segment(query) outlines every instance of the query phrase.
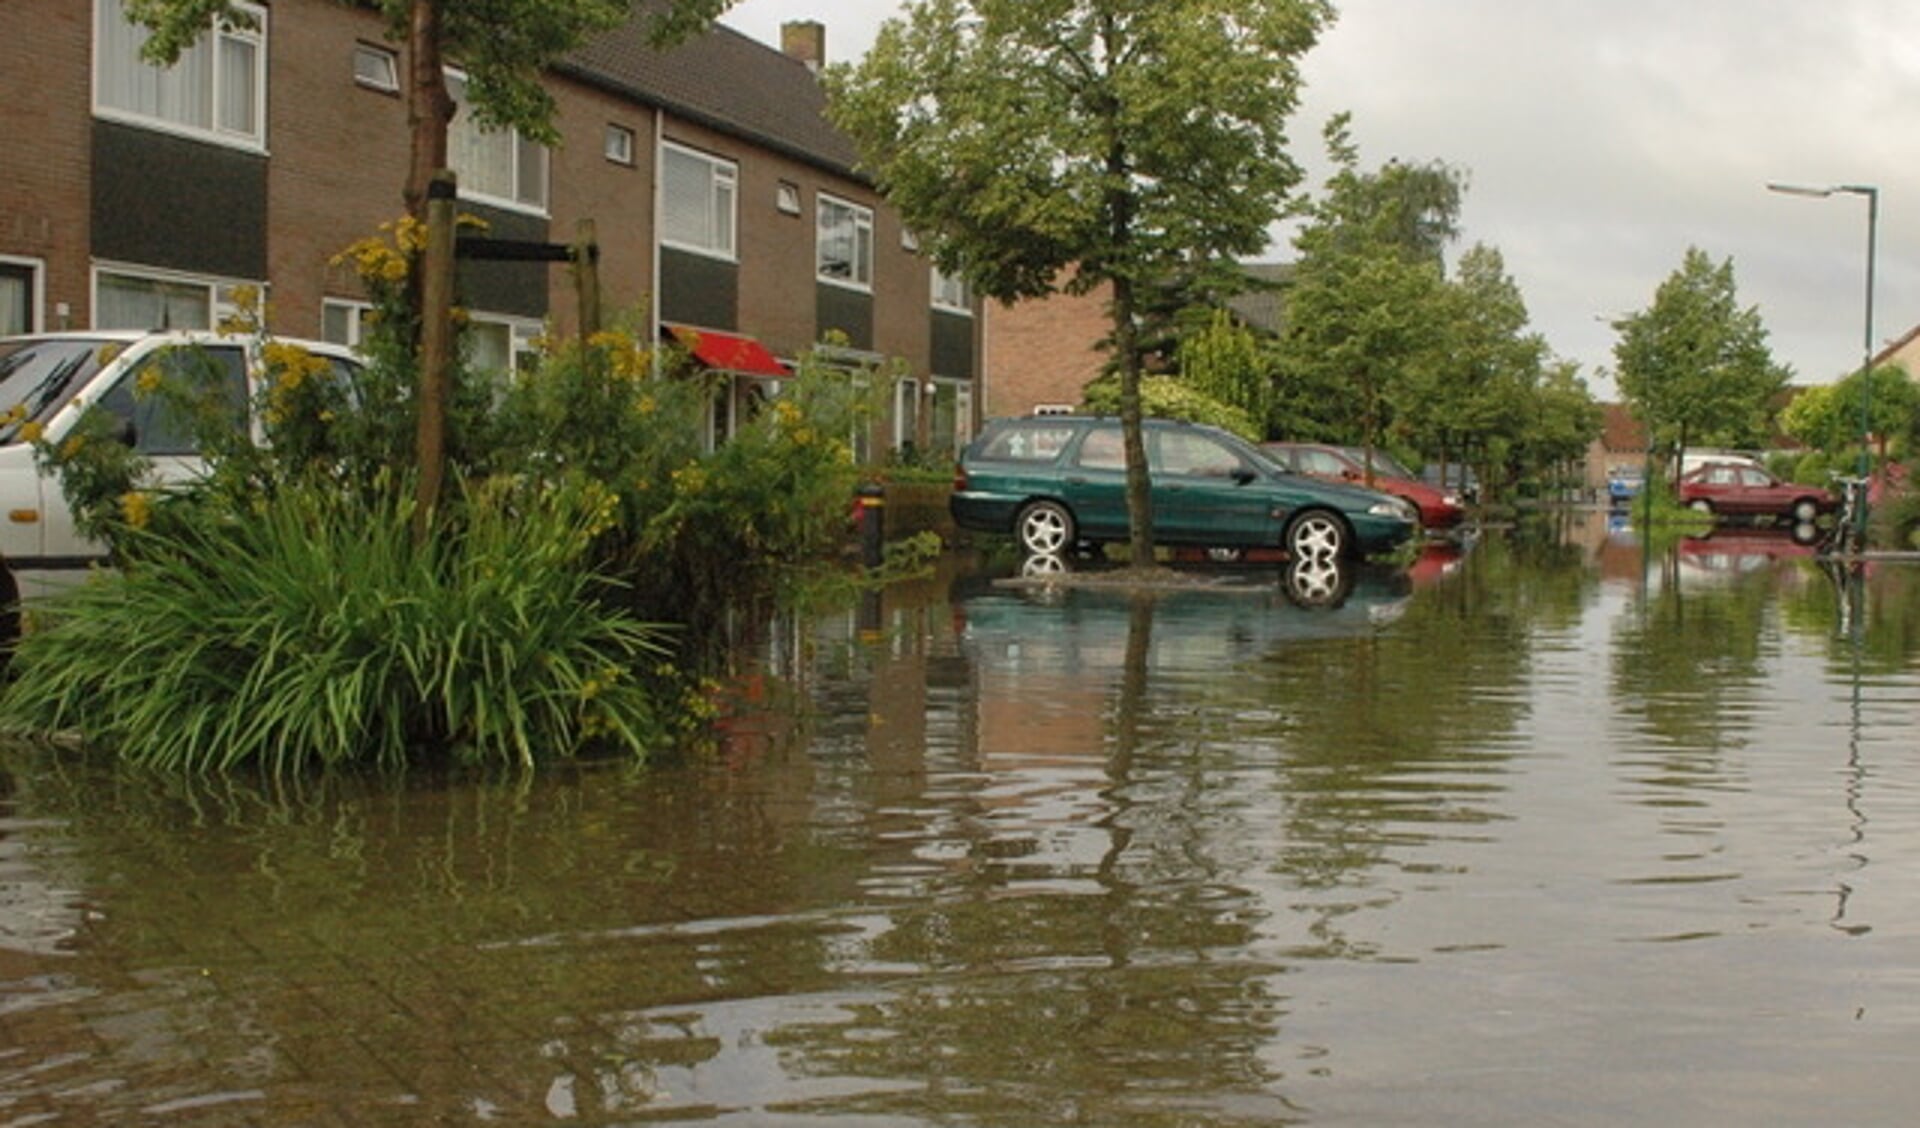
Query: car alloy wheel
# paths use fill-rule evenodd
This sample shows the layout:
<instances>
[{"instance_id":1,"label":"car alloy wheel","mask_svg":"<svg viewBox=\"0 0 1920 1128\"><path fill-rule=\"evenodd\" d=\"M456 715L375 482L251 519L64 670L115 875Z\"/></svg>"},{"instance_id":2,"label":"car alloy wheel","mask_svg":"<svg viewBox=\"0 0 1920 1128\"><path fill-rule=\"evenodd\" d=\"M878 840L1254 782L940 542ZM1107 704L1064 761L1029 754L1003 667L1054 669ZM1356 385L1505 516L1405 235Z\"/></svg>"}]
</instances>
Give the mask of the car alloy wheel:
<instances>
[{"instance_id":1,"label":"car alloy wheel","mask_svg":"<svg viewBox=\"0 0 1920 1128\"><path fill-rule=\"evenodd\" d=\"M1297 515L1287 529L1286 544L1290 558L1295 560L1324 559L1338 558L1344 554L1347 540L1346 529L1339 517L1324 511L1314 510Z\"/></svg>"},{"instance_id":2,"label":"car alloy wheel","mask_svg":"<svg viewBox=\"0 0 1920 1128\"><path fill-rule=\"evenodd\" d=\"M1037 555L1061 555L1072 546L1074 538L1074 520L1070 511L1057 502L1043 500L1031 503L1021 510L1016 522L1016 534L1021 547L1029 553Z\"/></svg>"}]
</instances>

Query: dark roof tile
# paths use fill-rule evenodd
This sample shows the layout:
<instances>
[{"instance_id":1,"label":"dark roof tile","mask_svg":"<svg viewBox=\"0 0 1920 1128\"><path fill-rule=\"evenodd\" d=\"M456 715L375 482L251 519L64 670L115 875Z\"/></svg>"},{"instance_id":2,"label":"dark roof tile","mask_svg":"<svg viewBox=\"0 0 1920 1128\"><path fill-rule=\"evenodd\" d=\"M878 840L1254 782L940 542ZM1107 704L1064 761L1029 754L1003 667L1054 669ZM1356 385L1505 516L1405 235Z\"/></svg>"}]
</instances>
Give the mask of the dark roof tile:
<instances>
[{"instance_id":1,"label":"dark roof tile","mask_svg":"<svg viewBox=\"0 0 1920 1128\"><path fill-rule=\"evenodd\" d=\"M669 112L841 175L867 180L856 172L857 152L850 140L826 121L824 88L807 65L719 23L678 46L659 51L650 42L646 26L656 4L644 3L626 26L592 40L554 68L564 75Z\"/></svg>"}]
</instances>

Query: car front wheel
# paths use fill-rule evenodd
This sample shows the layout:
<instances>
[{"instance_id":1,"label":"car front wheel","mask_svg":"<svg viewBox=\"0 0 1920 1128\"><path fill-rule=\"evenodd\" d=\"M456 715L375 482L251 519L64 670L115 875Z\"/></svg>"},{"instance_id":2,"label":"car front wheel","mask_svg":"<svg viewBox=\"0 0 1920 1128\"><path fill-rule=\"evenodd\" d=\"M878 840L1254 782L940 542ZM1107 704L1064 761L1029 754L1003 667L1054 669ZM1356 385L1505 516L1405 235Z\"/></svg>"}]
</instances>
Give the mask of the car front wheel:
<instances>
[{"instance_id":1,"label":"car front wheel","mask_svg":"<svg viewBox=\"0 0 1920 1128\"><path fill-rule=\"evenodd\" d=\"M1812 522L1817 518L1819 511L1818 505L1813 499L1804 498L1795 502L1791 510L1791 515L1795 522L1808 523Z\"/></svg>"},{"instance_id":2,"label":"car front wheel","mask_svg":"<svg viewBox=\"0 0 1920 1128\"><path fill-rule=\"evenodd\" d=\"M1345 555L1349 540L1346 526L1339 517L1326 511L1312 510L1297 515L1287 527L1284 539L1289 558L1293 561L1335 559Z\"/></svg>"},{"instance_id":3,"label":"car front wheel","mask_svg":"<svg viewBox=\"0 0 1920 1128\"><path fill-rule=\"evenodd\" d=\"M1708 515L1712 515L1713 511L1712 503L1705 499L1696 499L1688 505L1691 509L1697 512Z\"/></svg>"},{"instance_id":4,"label":"car front wheel","mask_svg":"<svg viewBox=\"0 0 1920 1128\"><path fill-rule=\"evenodd\" d=\"M1062 555L1074 544L1075 524L1072 513L1058 502L1042 500L1031 503L1020 511L1015 524L1016 537L1022 548L1030 554Z\"/></svg>"}]
</instances>

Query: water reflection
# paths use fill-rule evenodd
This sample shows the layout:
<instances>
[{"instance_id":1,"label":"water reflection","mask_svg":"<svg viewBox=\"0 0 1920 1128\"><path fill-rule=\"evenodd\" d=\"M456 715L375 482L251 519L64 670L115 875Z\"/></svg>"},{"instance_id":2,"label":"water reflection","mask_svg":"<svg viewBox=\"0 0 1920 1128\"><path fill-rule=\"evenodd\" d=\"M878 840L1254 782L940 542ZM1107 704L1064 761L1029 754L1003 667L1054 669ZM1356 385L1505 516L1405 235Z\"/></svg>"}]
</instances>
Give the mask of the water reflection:
<instances>
[{"instance_id":1,"label":"water reflection","mask_svg":"<svg viewBox=\"0 0 1920 1128\"><path fill-rule=\"evenodd\" d=\"M186 785L15 749L0 780L0 1045L0 1122L888 1124L1657 1123L1716 1119L1894 1123L1917 1094L1902 1062L1920 1047L1920 1011L1902 993L1920 913L1920 766L1909 753L1920 680L1920 574L1883 568L1842 586L1780 545L1755 542L1725 569L1676 542L1617 572L1604 519L1556 518L1397 569L1206 565L1155 591L1066 583L1058 571L950 560L942 573L805 621L779 622L741 662L714 750L641 770L582 764L533 779L322 780L282 791L250 782Z\"/></svg>"}]
</instances>

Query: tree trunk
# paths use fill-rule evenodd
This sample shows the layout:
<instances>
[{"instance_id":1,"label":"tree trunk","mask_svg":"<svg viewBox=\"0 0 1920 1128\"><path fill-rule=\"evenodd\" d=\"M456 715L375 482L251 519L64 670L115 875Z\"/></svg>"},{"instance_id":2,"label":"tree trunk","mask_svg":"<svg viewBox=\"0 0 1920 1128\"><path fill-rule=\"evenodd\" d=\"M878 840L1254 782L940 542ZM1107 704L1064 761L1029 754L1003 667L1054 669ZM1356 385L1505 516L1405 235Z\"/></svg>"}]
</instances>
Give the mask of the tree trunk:
<instances>
[{"instance_id":1,"label":"tree trunk","mask_svg":"<svg viewBox=\"0 0 1920 1128\"><path fill-rule=\"evenodd\" d=\"M1154 565L1151 499L1151 482L1144 441L1140 366L1137 350L1137 332L1135 322L1135 298L1132 278L1121 275L1113 278L1114 345L1120 364L1120 409L1127 479L1126 487L1129 522L1130 565L1138 569Z\"/></svg>"},{"instance_id":2,"label":"tree trunk","mask_svg":"<svg viewBox=\"0 0 1920 1128\"><path fill-rule=\"evenodd\" d=\"M451 173L443 173L430 182L426 212L427 242L419 263L421 306L421 331L416 446L417 476L413 535L416 544L424 544L431 531L445 473L446 404L448 400L453 339L451 318L455 213L455 183Z\"/></svg>"},{"instance_id":3,"label":"tree trunk","mask_svg":"<svg viewBox=\"0 0 1920 1128\"><path fill-rule=\"evenodd\" d=\"M404 190L405 207L415 218L424 220L429 185L436 174L448 164L448 129L456 108L446 86L442 48L441 0L413 0L409 25L409 124L411 136L409 167Z\"/></svg>"}]
</instances>

